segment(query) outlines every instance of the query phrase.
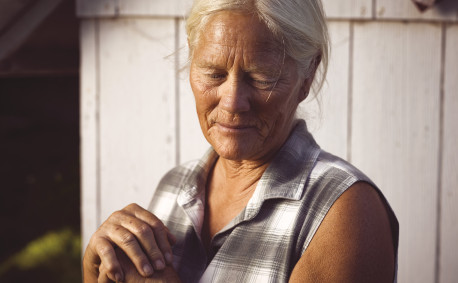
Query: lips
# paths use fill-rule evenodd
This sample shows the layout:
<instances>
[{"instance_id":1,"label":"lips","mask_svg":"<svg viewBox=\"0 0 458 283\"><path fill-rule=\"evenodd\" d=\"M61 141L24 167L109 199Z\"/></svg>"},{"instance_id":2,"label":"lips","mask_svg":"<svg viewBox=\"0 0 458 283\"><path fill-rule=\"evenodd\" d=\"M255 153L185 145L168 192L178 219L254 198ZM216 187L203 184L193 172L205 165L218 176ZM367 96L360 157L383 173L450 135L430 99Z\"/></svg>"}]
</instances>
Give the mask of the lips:
<instances>
[{"instance_id":1,"label":"lips","mask_svg":"<svg viewBox=\"0 0 458 283\"><path fill-rule=\"evenodd\" d=\"M214 122L214 124L216 124L221 127L225 128L234 129L244 129L251 128L255 127L253 125L245 124L236 124L228 123Z\"/></svg>"},{"instance_id":2,"label":"lips","mask_svg":"<svg viewBox=\"0 0 458 283\"><path fill-rule=\"evenodd\" d=\"M232 123L217 122L213 122L212 124L221 134L236 135L244 135L249 133L256 129L256 127L250 124Z\"/></svg>"}]
</instances>

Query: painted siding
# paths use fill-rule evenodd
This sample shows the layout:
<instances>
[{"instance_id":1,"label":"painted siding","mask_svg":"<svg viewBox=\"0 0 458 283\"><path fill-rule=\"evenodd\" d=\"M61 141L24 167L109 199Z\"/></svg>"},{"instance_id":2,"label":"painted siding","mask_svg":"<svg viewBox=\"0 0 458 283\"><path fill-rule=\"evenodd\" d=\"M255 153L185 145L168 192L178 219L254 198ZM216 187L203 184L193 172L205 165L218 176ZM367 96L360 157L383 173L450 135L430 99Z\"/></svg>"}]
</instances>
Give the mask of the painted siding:
<instances>
[{"instance_id":1,"label":"painted siding","mask_svg":"<svg viewBox=\"0 0 458 283\"><path fill-rule=\"evenodd\" d=\"M298 112L298 116L306 120L308 124L309 129L314 136L320 146L327 151L345 159L347 158L348 136L348 115L349 69L350 35L350 23L345 21L329 22L329 31L332 43L331 50L332 48L330 63L328 69L327 79L325 84L319 95L314 98L315 94L310 94L308 98L299 106Z\"/></svg>"},{"instance_id":2,"label":"painted siding","mask_svg":"<svg viewBox=\"0 0 458 283\"><path fill-rule=\"evenodd\" d=\"M399 282L434 282L434 278L437 208L437 166L439 147L441 29L439 25L424 24L380 23L361 23L355 25L354 54L352 132L352 162L366 173L378 184L393 207L401 224L399 259ZM414 48L422 45L421 49Z\"/></svg>"},{"instance_id":3,"label":"painted siding","mask_svg":"<svg viewBox=\"0 0 458 283\"><path fill-rule=\"evenodd\" d=\"M176 156L175 115L175 75L173 62L166 57L174 52L174 19L122 19L120 20L101 20L99 33L100 41L100 108L100 150L101 218L106 219L110 213L132 202L137 202L145 207L151 198L151 190L168 170L175 165Z\"/></svg>"},{"instance_id":4,"label":"painted siding","mask_svg":"<svg viewBox=\"0 0 458 283\"><path fill-rule=\"evenodd\" d=\"M201 131L199 121L196 114L194 97L189 82L189 71L188 56L189 50L186 43L185 22L181 19L177 20L178 26L179 39L178 43L179 49L179 62L177 67L179 80L179 110L180 148L180 161L183 162L200 158L210 146L204 137Z\"/></svg>"},{"instance_id":5,"label":"painted siding","mask_svg":"<svg viewBox=\"0 0 458 283\"><path fill-rule=\"evenodd\" d=\"M81 23L81 53L85 56L81 56L80 93L80 108L81 162L81 213L82 247L85 248L89 241L90 235L95 231L99 224L98 215L97 211L99 206L98 185L98 116L98 83L97 52L98 48L97 43L97 20L88 20Z\"/></svg>"},{"instance_id":6,"label":"painted siding","mask_svg":"<svg viewBox=\"0 0 458 283\"><path fill-rule=\"evenodd\" d=\"M183 17L192 5L192 0L115 0L117 1L109 0L79 0L77 3L77 12L80 17L106 17L131 16L140 17L145 16L152 17L150 16L169 17Z\"/></svg>"},{"instance_id":7,"label":"painted siding","mask_svg":"<svg viewBox=\"0 0 458 283\"><path fill-rule=\"evenodd\" d=\"M328 18L347 19L354 18L365 19L372 18L373 0L348 0L344 1L340 0L322 0L323 6L325 10L326 14Z\"/></svg>"},{"instance_id":8,"label":"painted siding","mask_svg":"<svg viewBox=\"0 0 458 283\"><path fill-rule=\"evenodd\" d=\"M458 8L458 2L454 0L446 0L439 3L433 8L421 13L411 1L376 0L375 16L380 19L410 20L443 21L458 21L458 15L457 10Z\"/></svg>"},{"instance_id":9,"label":"painted siding","mask_svg":"<svg viewBox=\"0 0 458 283\"><path fill-rule=\"evenodd\" d=\"M458 25L448 26L446 33L446 39L444 79L444 114L442 159L441 182L441 205L440 256L440 283L449 283L456 282L458 277L458 175L458 106Z\"/></svg>"}]
</instances>

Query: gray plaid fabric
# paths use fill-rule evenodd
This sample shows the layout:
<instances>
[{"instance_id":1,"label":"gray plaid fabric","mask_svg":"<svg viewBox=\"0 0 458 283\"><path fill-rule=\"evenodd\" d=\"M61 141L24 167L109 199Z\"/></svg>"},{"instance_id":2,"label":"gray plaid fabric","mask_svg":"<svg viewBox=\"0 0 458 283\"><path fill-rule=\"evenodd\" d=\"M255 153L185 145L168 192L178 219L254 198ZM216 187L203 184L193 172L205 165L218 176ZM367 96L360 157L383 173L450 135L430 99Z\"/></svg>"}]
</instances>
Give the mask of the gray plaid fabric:
<instances>
[{"instance_id":1,"label":"gray plaid fabric","mask_svg":"<svg viewBox=\"0 0 458 283\"><path fill-rule=\"evenodd\" d=\"M218 157L211 148L202 159L172 169L160 182L149 208L151 212L158 216L177 238L177 242L173 249L175 268L183 282L287 282L294 267L308 246L320 224L332 205L343 192L356 182L365 181L373 184L365 175L347 162L321 150L307 130L304 121L300 120L289 138L263 175L245 209L213 237L209 255L200 241L200 235L204 217L205 188L207 175ZM393 240L397 251L398 235L398 223L387 203L392 221Z\"/></svg>"}]
</instances>

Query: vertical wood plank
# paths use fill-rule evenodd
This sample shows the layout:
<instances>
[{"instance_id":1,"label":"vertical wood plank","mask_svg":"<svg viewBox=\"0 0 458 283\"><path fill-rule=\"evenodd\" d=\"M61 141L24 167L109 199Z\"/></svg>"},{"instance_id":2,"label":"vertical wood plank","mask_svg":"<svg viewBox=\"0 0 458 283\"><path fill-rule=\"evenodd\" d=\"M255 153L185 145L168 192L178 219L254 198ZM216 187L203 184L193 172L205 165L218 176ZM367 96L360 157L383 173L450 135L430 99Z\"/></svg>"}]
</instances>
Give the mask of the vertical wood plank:
<instances>
[{"instance_id":1,"label":"vertical wood plank","mask_svg":"<svg viewBox=\"0 0 458 283\"><path fill-rule=\"evenodd\" d=\"M112 212L132 202L145 206L149 203L157 183L164 174L175 165L176 153L175 146L175 85L173 56L174 48L174 19L125 19L100 21L100 85L101 169L101 216L103 220Z\"/></svg>"},{"instance_id":2,"label":"vertical wood plank","mask_svg":"<svg viewBox=\"0 0 458 283\"><path fill-rule=\"evenodd\" d=\"M440 273L439 277L441 283L449 283L456 282L458 275L458 175L457 171L458 165L458 152L457 148L458 142L458 54L457 50L458 42L458 25L453 25L448 28L446 34L445 76L444 79L444 101L443 152L443 158L441 179L442 189L441 226Z\"/></svg>"},{"instance_id":3,"label":"vertical wood plank","mask_svg":"<svg viewBox=\"0 0 458 283\"><path fill-rule=\"evenodd\" d=\"M344 18L358 18L363 19L372 18L372 8L373 0L344 0L346 1L338 0L322 0L323 5L327 18L338 18L336 19Z\"/></svg>"},{"instance_id":4,"label":"vertical wood plank","mask_svg":"<svg viewBox=\"0 0 458 283\"><path fill-rule=\"evenodd\" d=\"M437 195L438 173L437 167L439 147L441 32L440 25L379 22L375 23L355 23L354 42L354 53L352 142L351 146L353 163L369 175L383 191L397 214L401 227L399 257L399 282L434 282L436 253Z\"/></svg>"},{"instance_id":5,"label":"vertical wood plank","mask_svg":"<svg viewBox=\"0 0 458 283\"><path fill-rule=\"evenodd\" d=\"M119 0L115 1L111 0L77 0L77 14L81 17L87 17L102 16L106 17L115 16L157 16L180 17L184 17L189 11L193 1L191 0L153 0L155 1L147 0Z\"/></svg>"},{"instance_id":6,"label":"vertical wood plank","mask_svg":"<svg viewBox=\"0 0 458 283\"><path fill-rule=\"evenodd\" d=\"M417 20L428 20L451 21L457 21L458 2L451 0L439 2L433 7L423 12L419 11L412 1L404 1L382 0L376 0L376 18L381 19Z\"/></svg>"},{"instance_id":7,"label":"vertical wood plank","mask_svg":"<svg viewBox=\"0 0 458 283\"><path fill-rule=\"evenodd\" d=\"M95 231L98 225L97 220L97 197L98 183L97 164L98 152L97 145L98 141L97 96L97 59L96 20L85 20L81 22L80 28L81 62L80 100L80 108L81 164L81 215L82 245L83 251L87 245L90 237Z\"/></svg>"},{"instance_id":8,"label":"vertical wood plank","mask_svg":"<svg viewBox=\"0 0 458 283\"><path fill-rule=\"evenodd\" d=\"M189 82L189 71L188 56L189 50L186 41L185 22L182 20L179 21L179 56L180 60L179 65L181 70L179 74L180 104L179 102L180 108L180 158L182 162L201 158L206 151L210 146L204 137L202 133L196 112L194 97Z\"/></svg>"},{"instance_id":9,"label":"vertical wood plank","mask_svg":"<svg viewBox=\"0 0 458 283\"><path fill-rule=\"evenodd\" d=\"M325 150L345 159L347 158L348 106L348 84L350 33L350 23L347 21L337 21L328 23L329 31L331 38L331 55L328 70L327 81L322 90L318 95L316 100L312 98L314 94L311 94L309 98L299 106L298 112L298 116L304 118L307 122L307 126L321 147Z\"/></svg>"}]
</instances>

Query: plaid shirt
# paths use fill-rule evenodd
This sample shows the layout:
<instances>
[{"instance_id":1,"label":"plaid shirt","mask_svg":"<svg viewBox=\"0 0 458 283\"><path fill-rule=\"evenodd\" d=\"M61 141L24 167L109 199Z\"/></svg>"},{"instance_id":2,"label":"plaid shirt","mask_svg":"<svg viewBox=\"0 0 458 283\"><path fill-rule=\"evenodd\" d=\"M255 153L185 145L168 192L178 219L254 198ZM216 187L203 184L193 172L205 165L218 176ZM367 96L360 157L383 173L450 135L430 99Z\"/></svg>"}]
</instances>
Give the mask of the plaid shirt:
<instances>
[{"instance_id":1,"label":"plaid shirt","mask_svg":"<svg viewBox=\"0 0 458 283\"><path fill-rule=\"evenodd\" d=\"M174 258L174 266L183 282L287 282L294 267L308 246L322 221L332 205L341 194L357 181L365 181L373 184L365 175L347 162L321 150L307 130L305 122L301 120L263 175L246 207L231 222L215 235L211 242L210 251L208 255L201 241L201 233L204 216L206 179L218 156L211 148L202 159L172 169L161 181L148 209L161 219L164 223L177 238L177 242L173 248ZM392 218L393 239L397 251L398 233L398 224L393 212L389 208Z\"/></svg>"}]
</instances>

